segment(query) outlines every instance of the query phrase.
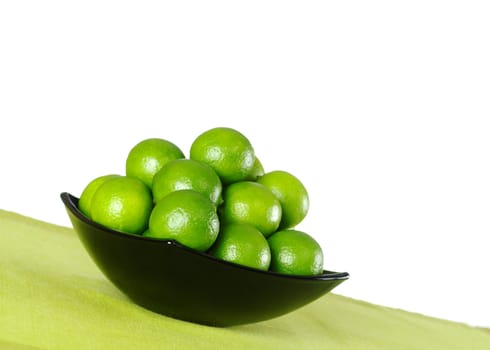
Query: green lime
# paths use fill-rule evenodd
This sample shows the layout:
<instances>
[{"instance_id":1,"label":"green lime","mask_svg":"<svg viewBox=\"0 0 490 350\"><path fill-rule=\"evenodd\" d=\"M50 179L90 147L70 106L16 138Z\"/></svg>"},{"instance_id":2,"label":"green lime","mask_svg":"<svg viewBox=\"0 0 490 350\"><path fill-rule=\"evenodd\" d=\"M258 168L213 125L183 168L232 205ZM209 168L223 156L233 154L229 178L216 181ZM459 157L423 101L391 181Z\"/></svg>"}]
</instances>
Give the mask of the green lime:
<instances>
[{"instance_id":1,"label":"green lime","mask_svg":"<svg viewBox=\"0 0 490 350\"><path fill-rule=\"evenodd\" d=\"M141 141L131 149L126 160L126 175L130 177L138 178L146 185L151 188L154 175L168 162L172 160L184 158L183 152L174 144L167 140L156 138L152 138Z\"/></svg>"},{"instance_id":2,"label":"green lime","mask_svg":"<svg viewBox=\"0 0 490 350\"><path fill-rule=\"evenodd\" d=\"M92 180L85 188L80 196L78 204L79 209L89 218L91 218L90 209L93 196L97 189L106 181L112 178L118 177L120 175L110 174L111 175L106 175L98 177Z\"/></svg>"},{"instance_id":3,"label":"green lime","mask_svg":"<svg viewBox=\"0 0 490 350\"><path fill-rule=\"evenodd\" d=\"M256 182L242 181L230 185L225 189L223 197L224 201L220 209L221 220L226 224L233 223L240 223L249 224L257 228L266 237L277 230L281 219L281 208L279 200L276 197L268 188Z\"/></svg>"},{"instance_id":4,"label":"green lime","mask_svg":"<svg viewBox=\"0 0 490 350\"><path fill-rule=\"evenodd\" d=\"M320 274L323 270L323 254L320 244L309 235L301 231L293 230L288 230L278 231L268 238L268 242L271 250L271 259L270 270L276 272L287 274L308 276Z\"/></svg>"},{"instance_id":5,"label":"green lime","mask_svg":"<svg viewBox=\"0 0 490 350\"><path fill-rule=\"evenodd\" d=\"M216 205L220 204L222 188L221 182L215 171L207 164L190 159L177 159L169 162L162 167L153 178L152 190L155 203L170 193L176 191L187 189L191 189L201 193L206 196Z\"/></svg>"},{"instance_id":6,"label":"green lime","mask_svg":"<svg viewBox=\"0 0 490 350\"><path fill-rule=\"evenodd\" d=\"M181 190L172 192L158 201L151 214L149 221L149 231L146 237L174 240L187 247L200 251L205 251L209 249L215 241L218 235L220 225L215 205L204 195L193 190Z\"/></svg>"},{"instance_id":7,"label":"green lime","mask_svg":"<svg viewBox=\"0 0 490 350\"><path fill-rule=\"evenodd\" d=\"M197 137L191 145L190 154L190 158L196 160L203 162L211 166L217 173L224 184L228 184L239 181L245 180L249 177L254 165L255 156L254 151L250 142L245 136L236 130L230 128L218 127L206 131Z\"/></svg>"},{"instance_id":8,"label":"green lime","mask_svg":"<svg viewBox=\"0 0 490 350\"><path fill-rule=\"evenodd\" d=\"M285 171L272 171L258 178L257 182L270 189L280 201L282 209L282 218L279 228L282 229L294 227L302 221L307 214L309 207L309 199L307 191L303 184L293 175Z\"/></svg>"},{"instance_id":9,"label":"green lime","mask_svg":"<svg viewBox=\"0 0 490 350\"><path fill-rule=\"evenodd\" d=\"M256 181L259 177L264 175L264 169L259 159L255 156L255 160L254 161L252 170L246 179L248 181Z\"/></svg>"},{"instance_id":10,"label":"green lime","mask_svg":"<svg viewBox=\"0 0 490 350\"><path fill-rule=\"evenodd\" d=\"M246 224L231 224L222 228L215 243L212 247L209 253L218 258L230 262L245 266L262 270L268 270L270 264L271 256L269 245L262 233L253 226Z\"/></svg>"},{"instance_id":11,"label":"green lime","mask_svg":"<svg viewBox=\"0 0 490 350\"><path fill-rule=\"evenodd\" d=\"M93 195L90 210L92 220L102 225L112 229L128 233L140 234L147 228L149 218L153 205L153 201L151 193L144 183L137 179L124 176L120 176L104 181Z\"/></svg>"}]
</instances>

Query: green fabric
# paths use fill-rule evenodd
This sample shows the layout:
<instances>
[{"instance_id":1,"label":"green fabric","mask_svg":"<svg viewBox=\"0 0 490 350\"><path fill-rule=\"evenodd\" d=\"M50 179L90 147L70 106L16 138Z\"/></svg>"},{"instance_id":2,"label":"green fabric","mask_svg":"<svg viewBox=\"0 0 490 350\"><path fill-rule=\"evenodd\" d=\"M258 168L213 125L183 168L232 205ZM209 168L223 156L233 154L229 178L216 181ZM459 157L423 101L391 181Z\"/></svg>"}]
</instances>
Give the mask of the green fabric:
<instances>
[{"instance_id":1,"label":"green fabric","mask_svg":"<svg viewBox=\"0 0 490 350\"><path fill-rule=\"evenodd\" d=\"M266 322L228 328L213 328L176 320L150 312L133 304L104 278L90 259L72 229L42 222L0 210L0 348L5 349L272 349L377 349L431 349L490 349L490 333L486 330L358 301L331 293L296 312Z\"/></svg>"}]
</instances>

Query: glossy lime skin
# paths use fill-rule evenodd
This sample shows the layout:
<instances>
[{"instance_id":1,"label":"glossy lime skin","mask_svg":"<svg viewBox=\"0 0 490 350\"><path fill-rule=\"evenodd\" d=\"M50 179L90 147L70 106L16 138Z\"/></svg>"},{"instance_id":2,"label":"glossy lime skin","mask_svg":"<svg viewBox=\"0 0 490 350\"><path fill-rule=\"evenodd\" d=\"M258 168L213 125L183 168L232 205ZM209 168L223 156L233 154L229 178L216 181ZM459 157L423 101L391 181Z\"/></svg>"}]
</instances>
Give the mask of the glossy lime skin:
<instances>
[{"instance_id":1,"label":"glossy lime skin","mask_svg":"<svg viewBox=\"0 0 490 350\"><path fill-rule=\"evenodd\" d=\"M153 201L151 193L147 186L141 181L137 179L124 176L119 176L108 180L101 184L92 197L90 212L94 221L106 227L126 233L141 234L147 227L149 218L153 205Z\"/></svg>"},{"instance_id":2,"label":"glossy lime skin","mask_svg":"<svg viewBox=\"0 0 490 350\"><path fill-rule=\"evenodd\" d=\"M256 155L255 158L252 169L248 176L247 176L246 180L251 181L256 181L259 177L264 175L264 169L262 164L260 160L259 160Z\"/></svg>"},{"instance_id":3,"label":"glossy lime skin","mask_svg":"<svg viewBox=\"0 0 490 350\"><path fill-rule=\"evenodd\" d=\"M224 227L220 232L218 238L210 250L210 254L220 259L241 265L262 270L268 270L271 259L270 249L267 241L261 232L253 226L246 224L231 224Z\"/></svg>"},{"instance_id":4,"label":"glossy lime skin","mask_svg":"<svg viewBox=\"0 0 490 350\"><path fill-rule=\"evenodd\" d=\"M149 221L149 231L146 232L145 236L154 238L174 240L185 246L202 252L208 250L215 241L218 235L220 226L219 219L214 205L207 197L200 193L192 190L182 190L173 192L162 198L155 206L151 214Z\"/></svg>"},{"instance_id":5,"label":"glossy lime skin","mask_svg":"<svg viewBox=\"0 0 490 350\"><path fill-rule=\"evenodd\" d=\"M79 208L87 217L91 218L90 210L91 206L91 203L93 196L97 190L104 182L108 180L119 176L120 175L111 174L107 175L101 176L94 179L86 186L81 195L78 204Z\"/></svg>"},{"instance_id":6,"label":"glossy lime skin","mask_svg":"<svg viewBox=\"0 0 490 350\"><path fill-rule=\"evenodd\" d=\"M169 141L157 138L152 138L141 141L131 149L126 160L126 176L133 177L140 179L146 185L151 189L153 178L156 173L168 162L172 160L184 158L184 154L176 145Z\"/></svg>"},{"instance_id":7,"label":"glossy lime skin","mask_svg":"<svg viewBox=\"0 0 490 350\"><path fill-rule=\"evenodd\" d=\"M203 162L211 166L217 173L224 184L228 184L245 180L249 176L253 169L255 158L253 147L248 139L238 131L231 128L217 127L206 131L198 136L191 145L190 154L190 158L196 160Z\"/></svg>"},{"instance_id":8,"label":"glossy lime skin","mask_svg":"<svg viewBox=\"0 0 490 350\"><path fill-rule=\"evenodd\" d=\"M220 211L221 218L224 223L239 223L248 224L254 226L266 237L276 231L281 220L282 211L280 202L270 190L264 186L255 182L245 181L241 181L230 185L225 189L223 197L224 201Z\"/></svg>"},{"instance_id":9,"label":"glossy lime skin","mask_svg":"<svg viewBox=\"0 0 490 350\"><path fill-rule=\"evenodd\" d=\"M281 203L282 211L282 218L279 228L282 229L291 228L299 224L307 215L309 208L309 197L306 188L298 178L288 172L277 170L265 174L257 179L257 182L267 187L274 193Z\"/></svg>"},{"instance_id":10,"label":"glossy lime skin","mask_svg":"<svg viewBox=\"0 0 490 350\"><path fill-rule=\"evenodd\" d=\"M190 159L177 159L169 162L162 167L153 178L152 191L155 203L171 192L188 189L194 190L201 193L206 196L217 206L222 200L221 194L222 192L222 185L218 175L210 166L204 163Z\"/></svg>"},{"instance_id":11,"label":"glossy lime skin","mask_svg":"<svg viewBox=\"0 0 490 350\"><path fill-rule=\"evenodd\" d=\"M293 275L310 276L317 275L323 272L323 253L321 247L316 240L306 233L301 231L288 229L276 232L267 239L271 250L271 261L270 270L276 272Z\"/></svg>"}]
</instances>

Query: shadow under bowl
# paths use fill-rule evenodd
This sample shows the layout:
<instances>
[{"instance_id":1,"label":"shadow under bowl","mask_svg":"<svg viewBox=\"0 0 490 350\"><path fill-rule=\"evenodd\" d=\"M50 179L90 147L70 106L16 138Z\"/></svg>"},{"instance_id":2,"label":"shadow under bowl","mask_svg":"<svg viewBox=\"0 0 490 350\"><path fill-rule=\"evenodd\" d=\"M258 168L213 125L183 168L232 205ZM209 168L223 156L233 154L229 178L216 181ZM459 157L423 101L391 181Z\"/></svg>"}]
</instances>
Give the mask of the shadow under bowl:
<instances>
[{"instance_id":1,"label":"shadow under bowl","mask_svg":"<svg viewBox=\"0 0 490 350\"><path fill-rule=\"evenodd\" d=\"M327 271L315 276L294 276L258 270L223 261L207 254L195 251L170 240L161 240L124 233L109 229L88 219L78 208L78 198L64 192L61 196L74 229L86 250L98 267L109 280L135 303L154 312L182 320L213 326L228 326L259 322L280 316L299 308L323 296L349 277L347 272L342 273Z\"/></svg>"}]
</instances>

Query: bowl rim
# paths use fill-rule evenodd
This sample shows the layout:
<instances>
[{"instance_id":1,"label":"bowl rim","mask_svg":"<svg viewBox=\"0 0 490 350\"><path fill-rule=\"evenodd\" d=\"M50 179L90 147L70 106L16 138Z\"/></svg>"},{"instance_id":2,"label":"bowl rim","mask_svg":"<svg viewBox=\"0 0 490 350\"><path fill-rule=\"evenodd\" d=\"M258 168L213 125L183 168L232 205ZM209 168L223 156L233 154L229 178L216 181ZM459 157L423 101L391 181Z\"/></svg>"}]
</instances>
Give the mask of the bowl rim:
<instances>
[{"instance_id":1,"label":"bowl rim","mask_svg":"<svg viewBox=\"0 0 490 350\"><path fill-rule=\"evenodd\" d=\"M75 216L86 224L92 226L109 234L124 238L129 240L134 239L147 241L156 244L167 245L184 250L188 253L213 261L213 262L256 273L279 278L302 280L319 281L344 280L348 279L351 276L346 272L337 272L325 270L319 275L308 276L283 274L267 270L261 270L245 266L219 259L205 252L200 252L183 245L174 240L161 239L134 234L111 229L93 221L83 214L76 203L80 199L68 192L62 192L60 196L64 204L70 211Z\"/></svg>"}]
</instances>

